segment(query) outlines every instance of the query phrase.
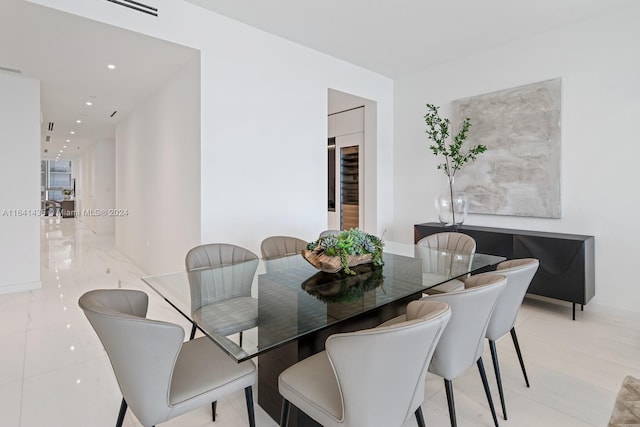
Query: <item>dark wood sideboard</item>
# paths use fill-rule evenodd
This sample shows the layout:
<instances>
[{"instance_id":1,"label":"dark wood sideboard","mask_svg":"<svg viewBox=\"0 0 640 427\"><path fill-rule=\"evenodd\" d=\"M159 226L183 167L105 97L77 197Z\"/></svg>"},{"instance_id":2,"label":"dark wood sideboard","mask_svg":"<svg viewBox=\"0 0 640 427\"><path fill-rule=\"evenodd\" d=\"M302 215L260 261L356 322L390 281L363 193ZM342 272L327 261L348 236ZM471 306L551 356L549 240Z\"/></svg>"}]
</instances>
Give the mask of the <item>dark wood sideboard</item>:
<instances>
[{"instance_id":1,"label":"dark wood sideboard","mask_svg":"<svg viewBox=\"0 0 640 427\"><path fill-rule=\"evenodd\" d=\"M503 256L509 258L537 258L541 263L527 293L572 302L572 313L574 321L576 304L580 304L582 310L595 294L594 236L566 234L560 233L506 229L467 225L463 225L456 230L469 235L476 240L476 252ZM440 232L453 231L437 223L414 224L414 238L416 243L425 236Z\"/></svg>"}]
</instances>

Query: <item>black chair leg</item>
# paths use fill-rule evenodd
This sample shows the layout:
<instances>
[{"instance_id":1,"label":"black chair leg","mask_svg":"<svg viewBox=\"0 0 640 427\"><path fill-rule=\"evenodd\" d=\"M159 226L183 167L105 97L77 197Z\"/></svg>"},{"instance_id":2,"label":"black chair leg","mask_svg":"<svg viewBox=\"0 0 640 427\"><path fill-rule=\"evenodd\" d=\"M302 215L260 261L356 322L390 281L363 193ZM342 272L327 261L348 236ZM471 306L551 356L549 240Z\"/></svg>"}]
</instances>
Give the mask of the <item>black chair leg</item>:
<instances>
[{"instance_id":1,"label":"black chair leg","mask_svg":"<svg viewBox=\"0 0 640 427\"><path fill-rule=\"evenodd\" d=\"M215 422L216 418L216 413L217 401L215 401L211 403L212 413L212 421Z\"/></svg>"},{"instance_id":2,"label":"black chair leg","mask_svg":"<svg viewBox=\"0 0 640 427\"><path fill-rule=\"evenodd\" d=\"M243 331L239 332L239 346L242 347L243 337L243 333L241 332Z\"/></svg>"},{"instance_id":3,"label":"black chair leg","mask_svg":"<svg viewBox=\"0 0 640 427\"><path fill-rule=\"evenodd\" d=\"M190 335L190 340L193 340L195 336L196 330L196 325L194 322L192 325L192 329Z\"/></svg>"},{"instance_id":4,"label":"black chair leg","mask_svg":"<svg viewBox=\"0 0 640 427\"><path fill-rule=\"evenodd\" d=\"M489 340L489 344L495 373L497 383L503 414L504 419L507 420L506 406L503 391L500 372L497 352L496 348L495 341Z\"/></svg>"},{"instance_id":5,"label":"black chair leg","mask_svg":"<svg viewBox=\"0 0 640 427\"><path fill-rule=\"evenodd\" d=\"M122 427L126 411L128 406L127 403L123 397L116 424L116 427Z\"/></svg>"},{"instance_id":6,"label":"black chair leg","mask_svg":"<svg viewBox=\"0 0 640 427\"><path fill-rule=\"evenodd\" d=\"M254 406L252 392L252 387L250 386L245 388L245 395L248 415L249 423L250 427L255 427L255 419Z\"/></svg>"},{"instance_id":7,"label":"black chair leg","mask_svg":"<svg viewBox=\"0 0 640 427\"><path fill-rule=\"evenodd\" d=\"M477 362L477 364L483 384L484 389L486 394L491 411L494 422L495 427L498 427L498 422L497 417L493 403L485 371L482 359L482 357L480 357Z\"/></svg>"},{"instance_id":8,"label":"black chair leg","mask_svg":"<svg viewBox=\"0 0 640 427\"><path fill-rule=\"evenodd\" d=\"M515 327L513 327L510 332L517 354L520 364L525 380L526 386L530 388L530 386L529 382L524 363L516 334Z\"/></svg>"},{"instance_id":9,"label":"black chair leg","mask_svg":"<svg viewBox=\"0 0 640 427\"><path fill-rule=\"evenodd\" d=\"M290 410L290 403L287 399L283 399L281 411L281 414L280 427L287 427L288 425Z\"/></svg>"},{"instance_id":10,"label":"black chair leg","mask_svg":"<svg viewBox=\"0 0 640 427\"><path fill-rule=\"evenodd\" d=\"M418 426L419 427L426 427L424 419L421 408L420 406L416 409L415 414L416 419Z\"/></svg>"},{"instance_id":11,"label":"black chair leg","mask_svg":"<svg viewBox=\"0 0 640 427\"><path fill-rule=\"evenodd\" d=\"M457 422L456 420L455 409L453 391L452 383L451 380L444 379L446 393L450 417L451 427L457 427Z\"/></svg>"}]
</instances>

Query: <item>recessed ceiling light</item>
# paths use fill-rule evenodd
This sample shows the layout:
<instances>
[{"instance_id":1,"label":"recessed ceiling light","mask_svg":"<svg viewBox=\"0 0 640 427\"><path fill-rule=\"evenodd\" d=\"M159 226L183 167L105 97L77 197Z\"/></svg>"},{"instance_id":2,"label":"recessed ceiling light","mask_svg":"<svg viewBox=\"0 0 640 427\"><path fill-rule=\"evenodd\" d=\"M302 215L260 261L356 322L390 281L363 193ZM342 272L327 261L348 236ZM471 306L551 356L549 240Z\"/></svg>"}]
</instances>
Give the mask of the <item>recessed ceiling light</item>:
<instances>
[{"instance_id":1,"label":"recessed ceiling light","mask_svg":"<svg viewBox=\"0 0 640 427\"><path fill-rule=\"evenodd\" d=\"M116 66L112 64L109 64L107 67L112 70L116 68Z\"/></svg>"},{"instance_id":2,"label":"recessed ceiling light","mask_svg":"<svg viewBox=\"0 0 640 427\"><path fill-rule=\"evenodd\" d=\"M70 131L70 134L73 134L71 135L75 134L75 131Z\"/></svg>"},{"instance_id":3,"label":"recessed ceiling light","mask_svg":"<svg viewBox=\"0 0 640 427\"><path fill-rule=\"evenodd\" d=\"M69 139L67 139L66 142L68 143L72 140Z\"/></svg>"},{"instance_id":4,"label":"recessed ceiling light","mask_svg":"<svg viewBox=\"0 0 640 427\"><path fill-rule=\"evenodd\" d=\"M59 153L62 153L63 151L64 150L59 150Z\"/></svg>"},{"instance_id":5,"label":"recessed ceiling light","mask_svg":"<svg viewBox=\"0 0 640 427\"><path fill-rule=\"evenodd\" d=\"M88 101L86 103L87 106L92 106L92 102Z\"/></svg>"},{"instance_id":6,"label":"recessed ceiling light","mask_svg":"<svg viewBox=\"0 0 640 427\"><path fill-rule=\"evenodd\" d=\"M67 145L64 145L63 148L67 148Z\"/></svg>"},{"instance_id":7,"label":"recessed ceiling light","mask_svg":"<svg viewBox=\"0 0 640 427\"><path fill-rule=\"evenodd\" d=\"M76 123L80 124L81 122L82 124L82 121L78 119L77 121L76 119Z\"/></svg>"}]
</instances>

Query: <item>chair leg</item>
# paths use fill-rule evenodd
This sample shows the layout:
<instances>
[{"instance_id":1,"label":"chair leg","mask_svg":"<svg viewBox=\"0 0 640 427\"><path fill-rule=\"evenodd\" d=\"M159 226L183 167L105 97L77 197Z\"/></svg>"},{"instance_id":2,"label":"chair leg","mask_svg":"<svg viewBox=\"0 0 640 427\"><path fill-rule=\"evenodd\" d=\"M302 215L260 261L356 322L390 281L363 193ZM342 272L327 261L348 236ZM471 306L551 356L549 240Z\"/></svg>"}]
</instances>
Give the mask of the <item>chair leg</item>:
<instances>
[{"instance_id":1,"label":"chair leg","mask_svg":"<svg viewBox=\"0 0 640 427\"><path fill-rule=\"evenodd\" d=\"M245 388L245 395L248 415L249 423L250 427L255 427L255 419L254 406L252 392L252 387L250 386Z\"/></svg>"},{"instance_id":2,"label":"chair leg","mask_svg":"<svg viewBox=\"0 0 640 427\"><path fill-rule=\"evenodd\" d=\"M419 427L426 427L424 419L421 408L420 406L416 409L415 414L416 419L418 426Z\"/></svg>"},{"instance_id":3,"label":"chair leg","mask_svg":"<svg viewBox=\"0 0 640 427\"><path fill-rule=\"evenodd\" d=\"M457 422L456 420L455 409L453 391L452 383L451 380L444 379L446 393L450 417L451 427L457 427Z\"/></svg>"},{"instance_id":4,"label":"chair leg","mask_svg":"<svg viewBox=\"0 0 640 427\"><path fill-rule=\"evenodd\" d=\"M280 427L287 427L288 425L290 410L290 403L287 399L283 399L281 411L281 414Z\"/></svg>"},{"instance_id":5,"label":"chair leg","mask_svg":"<svg viewBox=\"0 0 640 427\"><path fill-rule=\"evenodd\" d=\"M216 420L216 415L217 401L213 401L211 404L212 412L212 421L215 422Z\"/></svg>"},{"instance_id":6,"label":"chair leg","mask_svg":"<svg viewBox=\"0 0 640 427\"><path fill-rule=\"evenodd\" d=\"M513 327L510 332L518 357L520 364L525 380L526 386L530 388L530 386L529 382L524 363L518 341L515 329L515 327Z\"/></svg>"},{"instance_id":7,"label":"chair leg","mask_svg":"<svg viewBox=\"0 0 640 427\"><path fill-rule=\"evenodd\" d=\"M506 406L504 397L500 371L499 366L498 357L496 348L495 341L489 339L489 343L493 364L501 403L503 414L504 419L507 420Z\"/></svg>"},{"instance_id":8,"label":"chair leg","mask_svg":"<svg viewBox=\"0 0 640 427\"><path fill-rule=\"evenodd\" d=\"M480 357L477 362L477 364L483 384L484 389L487 397L490 408L494 422L495 427L498 427L498 422L497 417L493 403L485 371L482 359L482 357Z\"/></svg>"},{"instance_id":9,"label":"chair leg","mask_svg":"<svg viewBox=\"0 0 640 427\"><path fill-rule=\"evenodd\" d=\"M122 427L125 415L127 408L127 403L124 398L122 400L120 409L116 424L116 427Z\"/></svg>"},{"instance_id":10,"label":"chair leg","mask_svg":"<svg viewBox=\"0 0 640 427\"><path fill-rule=\"evenodd\" d=\"M196 324L194 323L192 323L192 329L190 335L190 340L193 340L195 336L196 330Z\"/></svg>"},{"instance_id":11,"label":"chair leg","mask_svg":"<svg viewBox=\"0 0 640 427\"><path fill-rule=\"evenodd\" d=\"M242 347L243 338L243 334L241 330L239 333L239 346Z\"/></svg>"}]
</instances>

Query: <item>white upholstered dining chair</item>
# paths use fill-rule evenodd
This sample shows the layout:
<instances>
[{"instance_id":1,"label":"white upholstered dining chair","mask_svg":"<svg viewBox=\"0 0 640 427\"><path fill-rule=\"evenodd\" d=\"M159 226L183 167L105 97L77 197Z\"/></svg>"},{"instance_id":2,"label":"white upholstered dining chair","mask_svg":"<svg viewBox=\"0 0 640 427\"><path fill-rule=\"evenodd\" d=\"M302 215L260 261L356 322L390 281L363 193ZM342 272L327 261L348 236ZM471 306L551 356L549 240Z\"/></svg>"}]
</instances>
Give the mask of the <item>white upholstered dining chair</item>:
<instances>
[{"instance_id":1,"label":"white upholstered dining chair","mask_svg":"<svg viewBox=\"0 0 640 427\"><path fill-rule=\"evenodd\" d=\"M256 326L257 320L257 299L251 296L251 289L259 261L257 255L246 249L236 245L219 243L196 246L186 254L185 262L190 288L192 318L209 329L221 335L227 335L239 333L239 342L242 347L242 332ZM193 323L190 339L194 339L197 323Z\"/></svg>"},{"instance_id":2,"label":"white upholstered dining chair","mask_svg":"<svg viewBox=\"0 0 640 427\"><path fill-rule=\"evenodd\" d=\"M420 427L425 426L421 408L424 398L424 383L427 368L435 347L443 332L451 315L448 305L440 302L414 301L408 305L405 321L391 325L355 332L331 335L326 341L326 350L309 357L283 371L278 378L278 388L284 399L282 409L281 426L287 426L291 404L325 427L334 426L352 427L373 426L399 427L414 415Z\"/></svg>"},{"instance_id":3,"label":"white upholstered dining chair","mask_svg":"<svg viewBox=\"0 0 640 427\"><path fill-rule=\"evenodd\" d=\"M297 264L303 265L307 263L302 257L296 257L293 255L299 255L307 246L307 242L299 238L287 236L272 236L264 239L261 243L261 253L262 257L265 261L265 268L267 272L280 270L296 266Z\"/></svg>"},{"instance_id":4,"label":"white upholstered dining chair","mask_svg":"<svg viewBox=\"0 0 640 427\"><path fill-rule=\"evenodd\" d=\"M506 276L495 275L473 276L464 281L465 289L448 293L441 293L425 297L420 301L434 301L447 303L451 307L452 315L448 325L437 345L428 370L444 379L451 425L453 427L457 425L452 381L475 364L478 368L494 422L496 427L498 423L481 356L484 348L484 339L490 318L500 294L503 290L507 281ZM399 316L382 324L389 325L405 320L404 316Z\"/></svg>"},{"instance_id":5,"label":"white upholstered dining chair","mask_svg":"<svg viewBox=\"0 0 640 427\"><path fill-rule=\"evenodd\" d=\"M450 416L451 426L456 427L457 423L456 419L452 380L475 364L477 365L482 381L495 425L497 427L498 423L481 356L484 348L484 339L490 318L494 310L497 301L506 284L507 280L505 276L497 275L467 277L464 283L465 289L455 292L430 295L424 299L429 300L446 302L452 308L452 317L449 324L435 350L433 358L429 367L429 371L443 378L445 385Z\"/></svg>"},{"instance_id":6,"label":"white upholstered dining chair","mask_svg":"<svg viewBox=\"0 0 640 427\"><path fill-rule=\"evenodd\" d=\"M440 256L437 252L433 251L421 253L417 247L417 256L423 258L423 265L428 269L427 273L432 273L441 274L445 272L455 278L444 283L429 289L424 293L429 294L457 291L464 288L463 280L466 278L466 274L470 268L476 248L476 242L472 237L463 233L455 232L442 232L427 236L419 240L415 245L435 250L453 252L447 256ZM463 264L458 263L454 256L459 255L465 256ZM464 276L455 279L457 274L456 269ZM447 262L449 265L442 265Z\"/></svg>"},{"instance_id":7,"label":"white upholstered dining chair","mask_svg":"<svg viewBox=\"0 0 640 427\"><path fill-rule=\"evenodd\" d=\"M101 341L112 365L123 398L116 426L122 426L127 408L129 408L144 427L154 426L204 405L232 392L244 389L250 426L255 426L252 392L252 387L256 379L256 368L252 361L236 363L206 336L183 343L186 332L179 325L147 319L148 295L142 291L121 289L102 289L87 292L80 297L79 304ZM215 422L215 407L212 418Z\"/></svg>"},{"instance_id":8,"label":"white upholstered dining chair","mask_svg":"<svg viewBox=\"0 0 640 427\"><path fill-rule=\"evenodd\" d=\"M515 323L519 309L529 286L539 266L539 260L531 258L509 260L499 263L495 272L486 274L499 274L507 277L507 285L498 299L495 309L489 322L486 334L489 343L504 419L507 419L506 407L500 372L497 351L495 342L509 331L513 342L525 380L526 386L530 386L523 359L516 334Z\"/></svg>"},{"instance_id":9,"label":"white upholstered dining chair","mask_svg":"<svg viewBox=\"0 0 640 427\"><path fill-rule=\"evenodd\" d=\"M323 231L319 234L319 238L325 237L331 235L337 236L338 235L342 232L341 230L329 229Z\"/></svg>"},{"instance_id":10,"label":"white upholstered dining chair","mask_svg":"<svg viewBox=\"0 0 640 427\"><path fill-rule=\"evenodd\" d=\"M264 239L261 243L261 253L263 259L270 259L292 255L300 254L303 249L306 249L307 242L299 238L287 236L271 236Z\"/></svg>"}]
</instances>

